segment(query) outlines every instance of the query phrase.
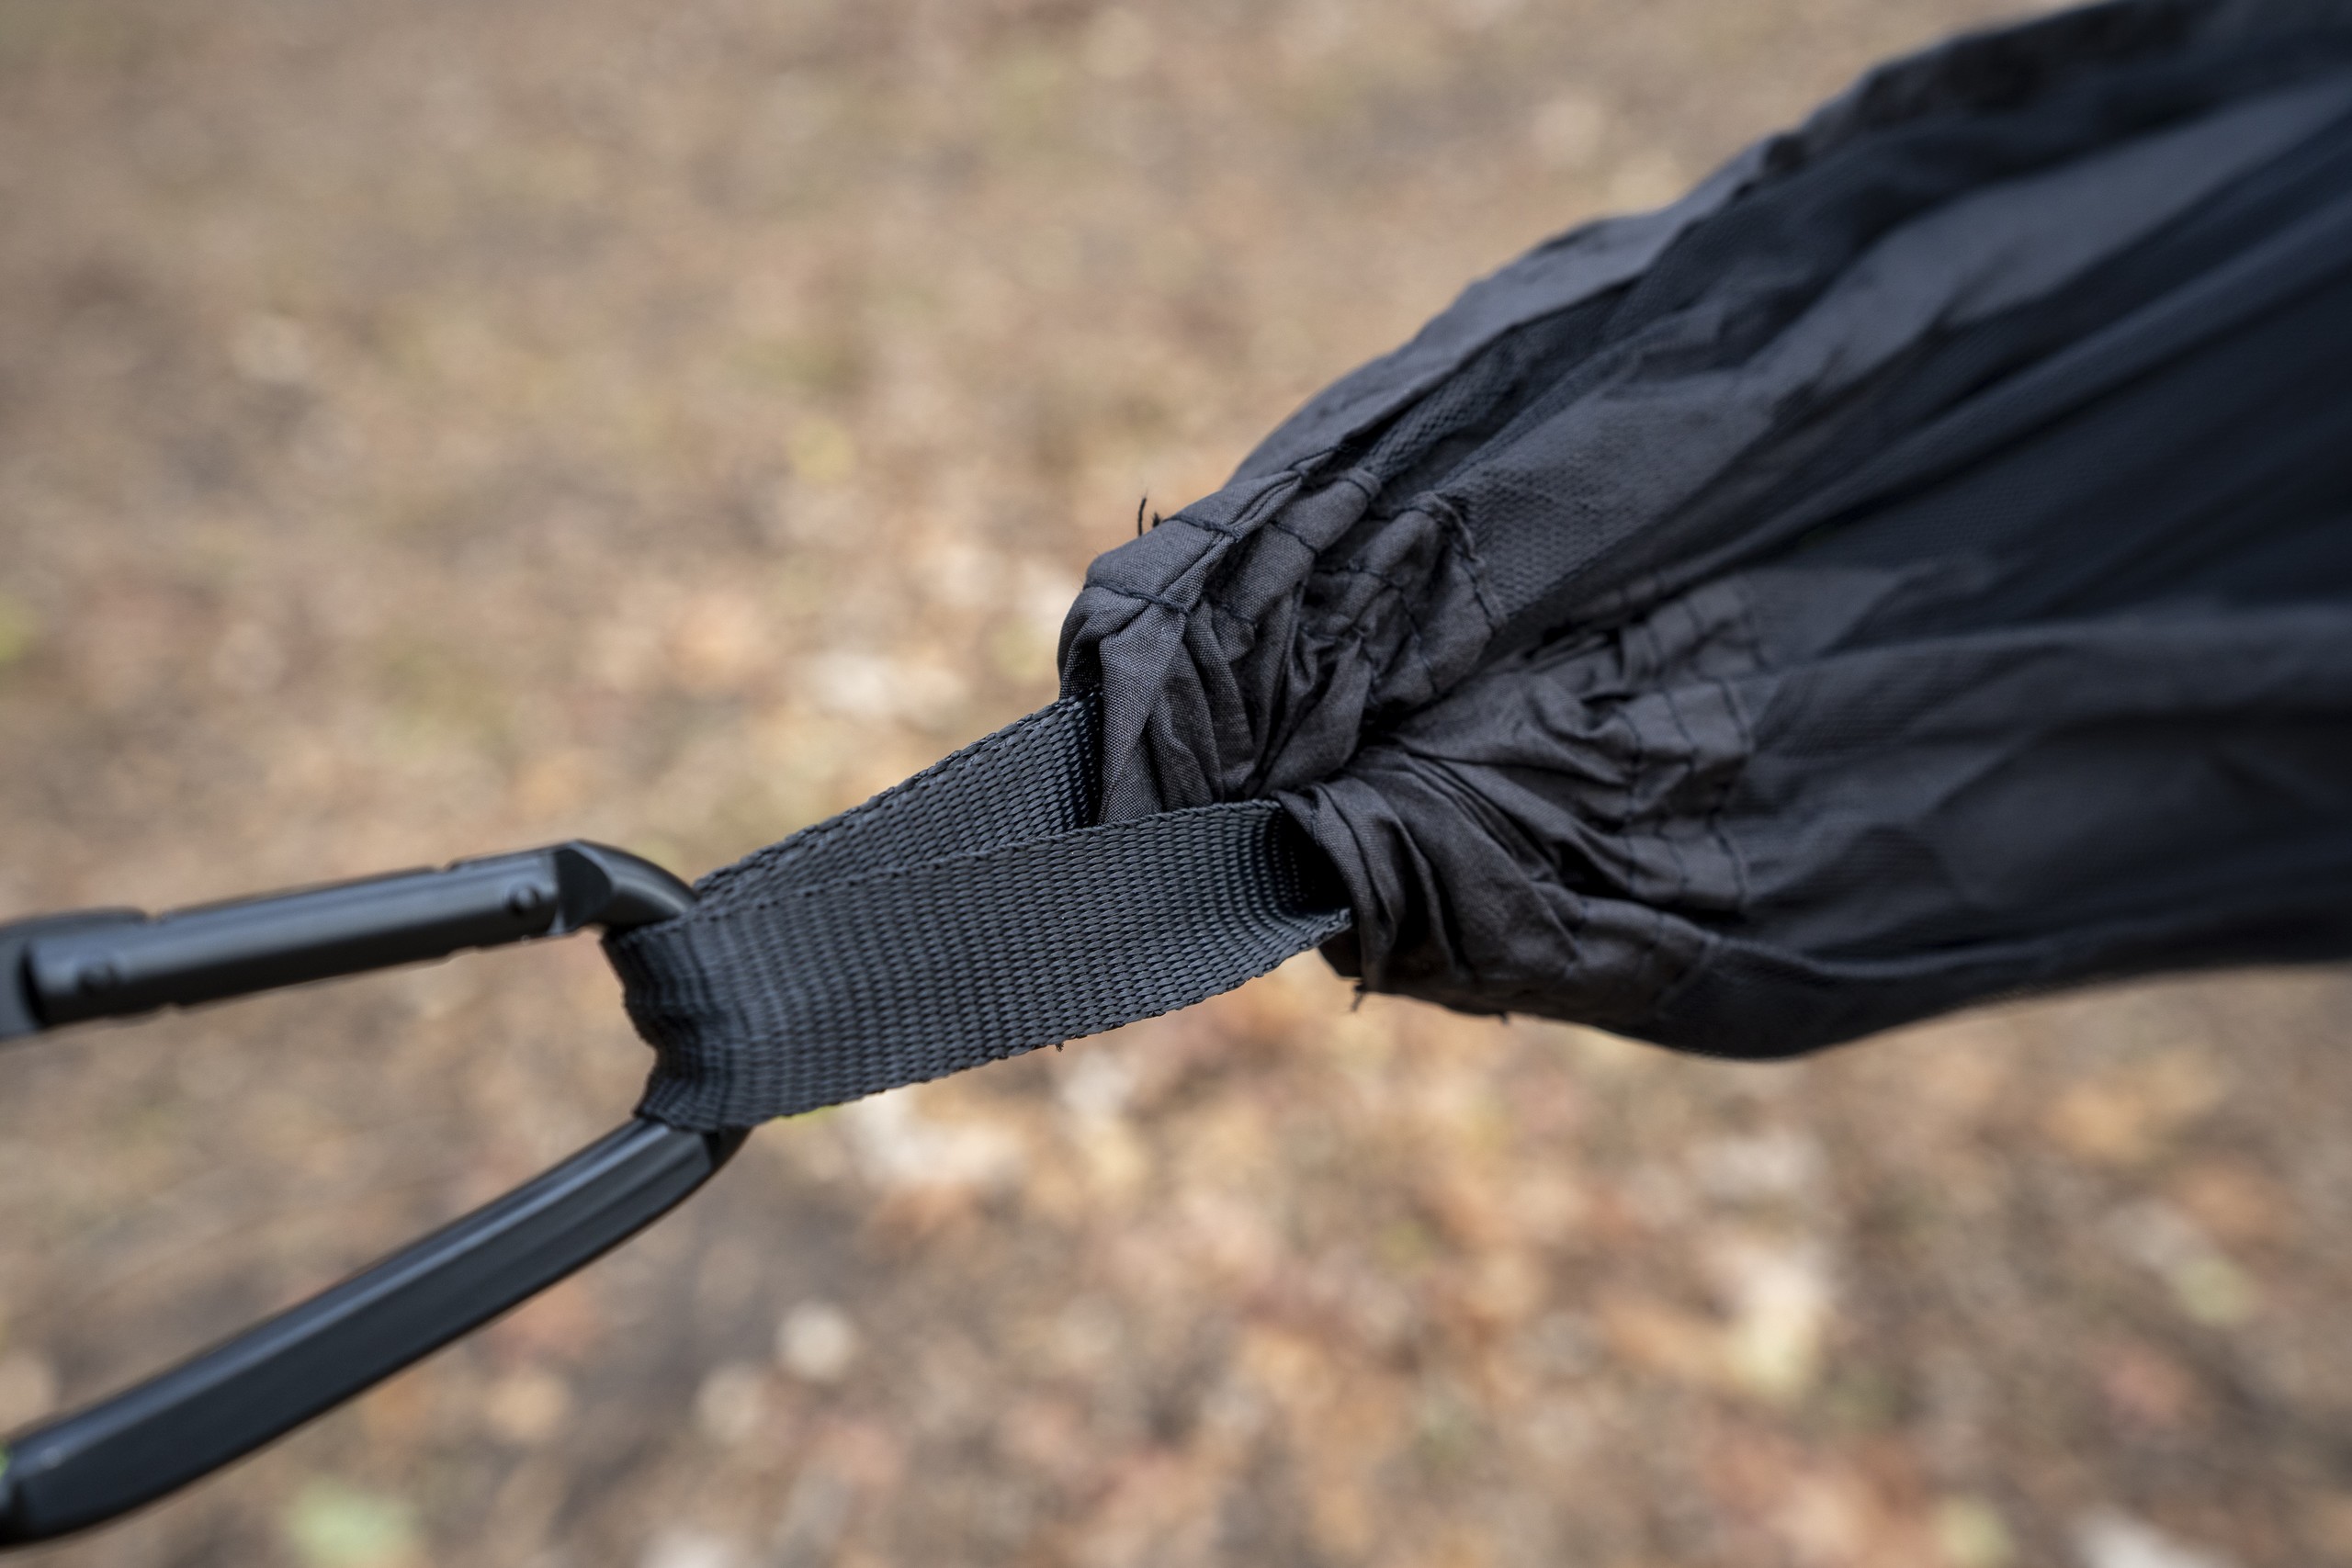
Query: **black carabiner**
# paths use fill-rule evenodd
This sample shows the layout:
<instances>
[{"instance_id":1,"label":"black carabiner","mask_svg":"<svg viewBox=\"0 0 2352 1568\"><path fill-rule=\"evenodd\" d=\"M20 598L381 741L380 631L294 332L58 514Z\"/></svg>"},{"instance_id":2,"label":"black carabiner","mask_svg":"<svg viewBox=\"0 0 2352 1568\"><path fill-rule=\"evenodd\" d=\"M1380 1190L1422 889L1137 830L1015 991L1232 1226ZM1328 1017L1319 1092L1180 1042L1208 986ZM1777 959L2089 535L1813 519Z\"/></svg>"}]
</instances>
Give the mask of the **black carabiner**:
<instances>
[{"instance_id":1,"label":"black carabiner","mask_svg":"<svg viewBox=\"0 0 2352 1568\"><path fill-rule=\"evenodd\" d=\"M0 1452L0 1547L41 1541L105 1521L209 1473L363 1391L592 1261L690 1195L736 1152L744 1133L693 1134L639 1117L543 1175L326 1291L119 1394L8 1439ZM0 925L0 1041L87 1019L127 1016L599 926L620 930L683 914L695 898L689 886L652 863L604 845L575 843L149 917L125 908L85 911Z\"/></svg>"}]
</instances>

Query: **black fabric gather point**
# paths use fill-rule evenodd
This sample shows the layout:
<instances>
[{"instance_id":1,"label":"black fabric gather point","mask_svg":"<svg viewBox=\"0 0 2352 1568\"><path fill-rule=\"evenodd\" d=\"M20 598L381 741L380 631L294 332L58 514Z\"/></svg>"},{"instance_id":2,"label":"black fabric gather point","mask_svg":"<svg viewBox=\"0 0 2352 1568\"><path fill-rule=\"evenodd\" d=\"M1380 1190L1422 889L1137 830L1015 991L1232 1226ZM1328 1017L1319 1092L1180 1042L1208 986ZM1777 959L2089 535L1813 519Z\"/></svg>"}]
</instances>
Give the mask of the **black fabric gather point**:
<instances>
[{"instance_id":1,"label":"black fabric gather point","mask_svg":"<svg viewBox=\"0 0 2352 1568\"><path fill-rule=\"evenodd\" d=\"M1065 679L1104 692L1103 803L1111 819L1213 801L1278 797L1334 862L1357 919L1328 954L1364 985L1472 1010L1543 1012L1713 1054L1778 1056L1994 995L2165 967L2352 953L2352 15L2303 0L2126 0L1960 40L1879 70L1799 130L1750 149L1677 206L1566 233L1475 286L1409 344L1311 400L1217 492L1097 561L1063 634Z\"/></svg>"}]
</instances>

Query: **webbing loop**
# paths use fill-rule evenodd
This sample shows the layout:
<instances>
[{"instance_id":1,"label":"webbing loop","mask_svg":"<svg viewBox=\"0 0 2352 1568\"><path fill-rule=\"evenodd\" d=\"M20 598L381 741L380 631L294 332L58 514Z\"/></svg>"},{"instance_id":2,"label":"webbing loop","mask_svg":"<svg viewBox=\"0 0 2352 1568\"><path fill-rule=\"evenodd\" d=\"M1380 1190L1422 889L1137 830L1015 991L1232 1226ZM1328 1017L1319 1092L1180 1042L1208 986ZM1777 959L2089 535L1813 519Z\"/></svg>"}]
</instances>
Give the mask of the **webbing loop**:
<instances>
[{"instance_id":1,"label":"webbing loop","mask_svg":"<svg viewBox=\"0 0 2352 1568\"><path fill-rule=\"evenodd\" d=\"M1228 802L1110 823L1095 822L1096 698L1079 694L1012 725L870 802L704 879L694 908L677 919L607 938L633 1019L660 1058L639 1113L695 1131L741 1127L932 1077L1183 1007L1236 986L1349 927L1345 900L1321 855L1274 802Z\"/></svg>"}]
</instances>

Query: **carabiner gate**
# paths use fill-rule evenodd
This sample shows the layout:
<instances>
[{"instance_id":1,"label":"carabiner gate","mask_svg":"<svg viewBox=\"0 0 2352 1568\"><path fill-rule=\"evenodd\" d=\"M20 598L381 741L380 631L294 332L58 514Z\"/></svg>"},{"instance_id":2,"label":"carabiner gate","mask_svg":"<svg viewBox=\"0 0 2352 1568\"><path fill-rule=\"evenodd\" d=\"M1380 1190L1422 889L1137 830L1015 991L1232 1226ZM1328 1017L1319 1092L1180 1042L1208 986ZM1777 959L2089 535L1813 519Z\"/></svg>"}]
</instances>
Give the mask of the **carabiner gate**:
<instances>
[{"instance_id":1,"label":"carabiner gate","mask_svg":"<svg viewBox=\"0 0 2352 1568\"><path fill-rule=\"evenodd\" d=\"M692 1133L639 1117L531 1181L317 1295L124 1392L9 1439L0 1450L0 1547L45 1540L107 1520L212 1472L345 1401L573 1272L684 1200L732 1156L745 1133ZM604 845L574 843L149 917L135 910L101 908L0 925L0 1041L95 1018L127 1016L595 927L615 931L669 919L692 907L693 890L653 863Z\"/></svg>"}]
</instances>

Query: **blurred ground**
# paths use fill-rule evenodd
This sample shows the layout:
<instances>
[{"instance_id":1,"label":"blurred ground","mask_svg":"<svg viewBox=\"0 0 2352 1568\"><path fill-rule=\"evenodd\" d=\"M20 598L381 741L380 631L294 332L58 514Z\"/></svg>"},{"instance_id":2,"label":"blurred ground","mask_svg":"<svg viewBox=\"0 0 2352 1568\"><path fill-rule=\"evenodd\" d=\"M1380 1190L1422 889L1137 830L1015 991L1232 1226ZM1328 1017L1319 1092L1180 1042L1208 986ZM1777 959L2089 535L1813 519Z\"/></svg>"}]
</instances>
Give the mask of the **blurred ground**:
<instances>
[{"instance_id":1,"label":"blurred ground","mask_svg":"<svg viewBox=\"0 0 2352 1568\"><path fill-rule=\"evenodd\" d=\"M839 807L1051 696L1053 633L1090 556L1204 491L1305 393L1405 335L1468 278L1582 215L1656 201L1878 57L1995 12L1960 0L1384 0L1099 6L1081 0L0 1L0 914L109 901L153 907L590 834L697 873ZM1698 1064L1567 1028L1493 1024L1349 995L1311 959L1192 1013L763 1133L710 1192L575 1282L221 1479L40 1560L63 1564L767 1568L898 1564L1927 1565L2188 1568L2352 1562L2350 985L2340 972L2177 982L1982 1013L1792 1067ZM620 1117L644 1066L594 947L571 943L62 1038L0 1055L0 1428L96 1394L299 1294L547 1163Z\"/></svg>"}]
</instances>

